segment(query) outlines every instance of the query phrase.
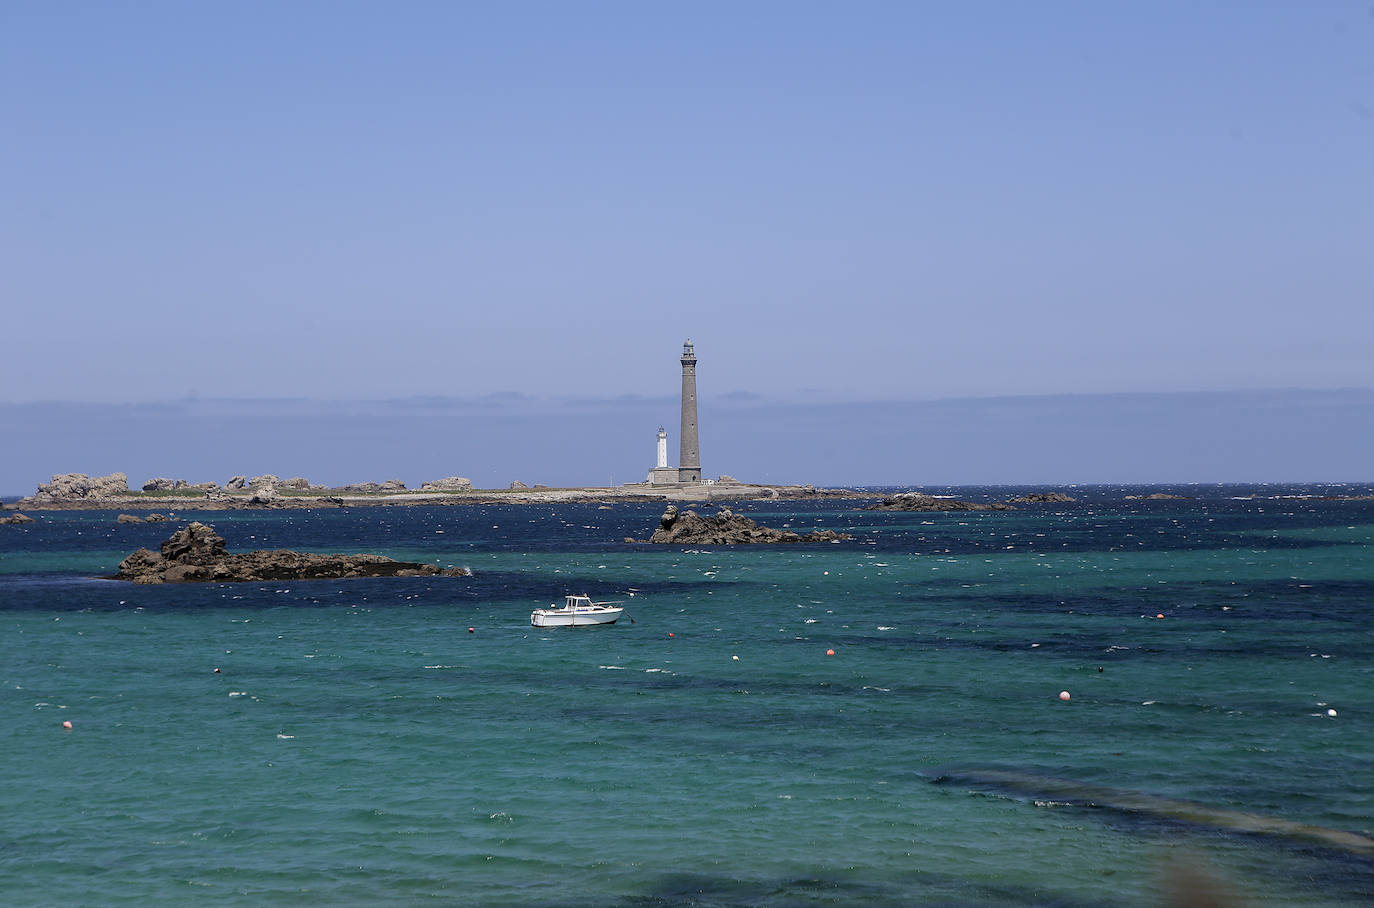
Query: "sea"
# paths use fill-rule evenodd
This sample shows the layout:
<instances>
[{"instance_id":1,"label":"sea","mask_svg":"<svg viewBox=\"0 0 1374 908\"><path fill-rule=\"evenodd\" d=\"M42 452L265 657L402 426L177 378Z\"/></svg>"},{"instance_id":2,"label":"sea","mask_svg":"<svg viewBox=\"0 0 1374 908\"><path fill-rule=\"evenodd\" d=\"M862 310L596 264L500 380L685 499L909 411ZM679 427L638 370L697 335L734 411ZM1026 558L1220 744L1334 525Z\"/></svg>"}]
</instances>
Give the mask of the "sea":
<instances>
[{"instance_id":1,"label":"sea","mask_svg":"<svg viewBox=\"0 0 1374 908\"><path fill-rule=\"evenodd\" d=\"M653 532L661 502L178 512L166 524L118 525L113 511L32 512L36 523L0 527L0 905L884 906L1175 906L1208 888L1242 906L1374 905L1374 503L1369 485L1058 486L1077 500L997 512L881 513L849 500L739 502L732 508L768 526L845 531L852 541L804 545L668 547L624 542ZM140 587L106 579L124 556L194 519L210 523L234 549L363 552L471 568L472 576ZM579 592L626 605L614 627L533 629L529 612ZM973 501L1002 500L1029 488L966 487L925 490ZM1128 497L1168 491L1184 499Z\"/></svg>"}]
</instances>

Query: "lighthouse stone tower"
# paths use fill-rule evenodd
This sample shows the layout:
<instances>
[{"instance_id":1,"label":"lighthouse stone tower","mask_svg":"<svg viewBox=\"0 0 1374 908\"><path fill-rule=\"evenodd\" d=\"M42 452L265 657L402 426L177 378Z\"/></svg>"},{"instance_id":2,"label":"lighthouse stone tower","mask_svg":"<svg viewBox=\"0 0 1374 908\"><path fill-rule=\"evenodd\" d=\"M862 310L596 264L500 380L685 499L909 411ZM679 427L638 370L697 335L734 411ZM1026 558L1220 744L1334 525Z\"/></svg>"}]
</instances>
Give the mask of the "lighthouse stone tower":
<instances>
[{"instance_id":1,"label":"lighthouse stone tower","mask_svg":"<svg viewBox=\"0 0 1374 908\"><path fill-rule=\"evenodd\" d=\"M689 338L685 343L681 360L682 373L680 452L678 474L678 483L701 483L701 476L697 421L698 417L696 379L696 358L692 342Z\"/></svg>"}]
</instances>

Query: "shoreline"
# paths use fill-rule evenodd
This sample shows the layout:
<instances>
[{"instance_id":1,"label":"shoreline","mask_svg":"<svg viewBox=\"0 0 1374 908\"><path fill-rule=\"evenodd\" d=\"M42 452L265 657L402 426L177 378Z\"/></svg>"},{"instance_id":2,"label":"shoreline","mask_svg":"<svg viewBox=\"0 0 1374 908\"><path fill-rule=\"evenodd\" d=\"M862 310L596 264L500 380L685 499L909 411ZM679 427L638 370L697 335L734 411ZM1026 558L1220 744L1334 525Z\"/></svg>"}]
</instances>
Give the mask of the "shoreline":
<instances>
[{"instance_id":1,"label":"shoreline","mask_svg":"<svg viewBox=\"0 0 1374 908\"><path fill-rule=\"evenodd\" d=\"M601 504L660 502L698 502L799 499L869 499L875 495L848 489L820 489L808 486L786 486L735 483L679 487L575 487L505 490L415 491L353 493L333 490L303 493L287 491L268 496L254 490L218 491L209 496L156 492L125 492L109 495L40 500L36 495L0 505L0 510L17 511L108 510L134 511L201 510L268 510L302 508L445 506L507 504L590 503Z\"/></svg>"}]
</instances>

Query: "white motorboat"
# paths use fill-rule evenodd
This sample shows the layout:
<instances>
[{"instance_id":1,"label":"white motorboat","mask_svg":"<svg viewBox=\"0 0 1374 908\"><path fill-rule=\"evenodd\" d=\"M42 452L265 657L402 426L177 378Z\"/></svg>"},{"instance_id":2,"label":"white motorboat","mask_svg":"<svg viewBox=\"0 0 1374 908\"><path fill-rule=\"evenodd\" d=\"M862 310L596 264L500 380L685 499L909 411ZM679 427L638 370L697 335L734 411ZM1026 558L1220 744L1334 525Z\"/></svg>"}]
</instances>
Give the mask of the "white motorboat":
<instances>
[{"instance_id":1,"label":"white motorboat","mask_svg":"<svg viewBox=\"0 0 1374 908\"><path fill-rule=\"evenodd\" d=\"M613 602L593 602L588 595L566 595L565 606L557 607L552 605L548 608L532 610L531 623L534 627L582 626L605 624L614 624L625 610Z\"/></svg>"}]
</instances>

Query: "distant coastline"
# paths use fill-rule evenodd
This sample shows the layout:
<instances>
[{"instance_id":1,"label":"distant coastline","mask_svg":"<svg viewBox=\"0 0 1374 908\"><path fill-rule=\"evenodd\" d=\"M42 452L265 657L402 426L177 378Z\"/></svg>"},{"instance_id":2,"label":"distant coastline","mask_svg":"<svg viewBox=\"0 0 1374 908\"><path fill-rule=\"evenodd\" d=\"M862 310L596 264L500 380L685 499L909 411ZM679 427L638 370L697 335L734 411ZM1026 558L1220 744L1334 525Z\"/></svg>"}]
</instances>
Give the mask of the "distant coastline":
<instances>
[{"instance_id":1,"label":"distant coastline","mask_svg":"<svg viewBox=\"0 0 1374 908\"><path fill-rule=\"evenodd\" d=\"M118 473L93 478L84 474L55 474L51 483L41 484L35 494L17 499L6 499L0 508L7 510L219 510L504 504L654 502L686 502L834 498L872 498L874 493L845 489L819 489L812 486L768 485L739 482L727 476L717 481L674 486L641 484L599 487L527 487L518 482L506 489L478 489L456 477L424 484L420 489L408 489L397 480L340 487L317 486L303 479L279 480L274 476L233 479L223 487L217 483L189 483L184 480L151 479L140 490L129 489L126 474Z\"/></svg>"}]
</instances>

